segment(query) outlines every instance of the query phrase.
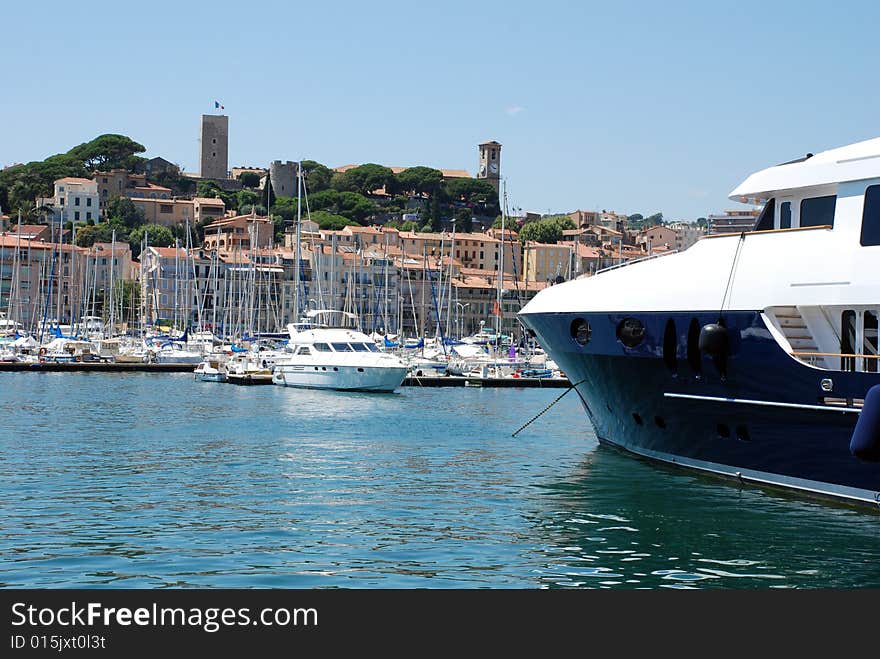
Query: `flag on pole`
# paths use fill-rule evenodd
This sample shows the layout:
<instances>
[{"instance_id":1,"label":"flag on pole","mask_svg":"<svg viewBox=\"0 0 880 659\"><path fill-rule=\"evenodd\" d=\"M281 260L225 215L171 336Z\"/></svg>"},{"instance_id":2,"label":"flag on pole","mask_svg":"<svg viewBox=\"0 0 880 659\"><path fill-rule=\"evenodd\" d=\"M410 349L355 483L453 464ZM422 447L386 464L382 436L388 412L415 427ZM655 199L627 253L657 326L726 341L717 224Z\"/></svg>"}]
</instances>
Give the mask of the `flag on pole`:
<instances>
[{"instance_id":1,"label":"flag on pole","mask_svg":"<svg viewBox=\"0 0 880 659\"><path fill-rule=\"evenodd\" d=\"M220 104L220 102L216 100L215 101L215 109L218 109L223 110L224 108L224 106Z\"/></svg>"},{"instance_id":2,"label":"flag on pole","mask_svg":"<svg viewBox=\"0 0 880 659\"><path fill-rule=\"evenodd\" d=\"M499 300L495 300L493 304L493 309L492 314L498 316L502 316L501 308L498 301Z\"/></svg>"}]
</instances>

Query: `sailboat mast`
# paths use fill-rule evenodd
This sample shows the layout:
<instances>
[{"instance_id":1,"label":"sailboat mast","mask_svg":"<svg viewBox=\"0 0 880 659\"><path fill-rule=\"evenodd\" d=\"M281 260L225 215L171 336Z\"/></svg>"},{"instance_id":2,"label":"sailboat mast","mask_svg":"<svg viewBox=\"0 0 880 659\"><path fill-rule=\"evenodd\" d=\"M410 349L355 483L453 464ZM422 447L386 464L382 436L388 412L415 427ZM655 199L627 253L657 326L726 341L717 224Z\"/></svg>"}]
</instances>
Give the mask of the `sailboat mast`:
<instances>
[{"instance_id":1,"label":"sailboat mast","mask_svg":"<svg viewBox=\"0 0 880 659\"><path fill-rule=\"evenodd\" d=\"M300 250L301 230L302 182L302 160L297 163L297 212L295 230L294 253L294 301L293 299L294 319L295 323L299 321L300 313L300 286L301 254Z\"/></svg>"},{"instance_id":2,"label":"sailboat mast","mask_svg":"<svg viewBox=\"0 0 880 659\"><path fill-rule=\"evenodd\" d=\"M503 189L501 215L502 219L501 230L501 252L499 262L497 297L498 313L498 328L496 334L497 337L496 342L500 342L500 337L503 332L503 321L504 317L503 308L503 279L504 267L505 245L505 226L507 202L506 187L506 182L502 182L502 188Z\"/></svg>"},{"instance_id":3,"label":"sailboat mast","mask_svg":"<svg viewBox=\"0 0 880 659\"><path fill-rule=\"evenodd\" d=\"M113 337L115 333L115 316L114 293L114 282L115 244L116 232L114 228L111 238L110 271L110 293L109 297L110 313L110 336Z\"/></svg>"},{"instance_id":4,"label":"sailboat mast","mask_svg":"<svg viewBox=\"0 0 880 659\"><path fill-rule=\"evenodd\" d=\"M449 267L447 279L448 287L446 318L446 336L450 336L450 323L452 316L452 283L453 263L456 223L454 218L452 221L452 236L449 257Z\"/></svg>"}]
</instances>

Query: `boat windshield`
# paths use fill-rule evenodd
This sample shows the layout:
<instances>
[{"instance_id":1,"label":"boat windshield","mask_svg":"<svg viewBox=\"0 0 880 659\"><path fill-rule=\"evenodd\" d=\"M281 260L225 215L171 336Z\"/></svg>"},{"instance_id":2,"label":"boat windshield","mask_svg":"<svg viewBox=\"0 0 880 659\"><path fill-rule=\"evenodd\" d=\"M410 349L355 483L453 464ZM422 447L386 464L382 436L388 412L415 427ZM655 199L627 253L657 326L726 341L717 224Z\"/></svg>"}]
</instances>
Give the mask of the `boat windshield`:
<instances>
[{"instance_id":1,"label":"boat windshield","mask_svg":"<svg viewBox=\"0 0 880 659\"><path fill-rule=\"evenodd\" d=\"M319 352L330 352L331 350L329 344L321 342L313 344L314 349Z\"/></svg>"},{"instance_id":2,"label":"boat windshield","mask_svg":"<svg viewBox=\"0 0 880 659\"><path fill-rule=\"evenodd\" d=\"M352 343L350 344L354 351L360 352L364 352L368 351L368 350L367 346L363 343Z\"/></svg>"},{"instance_id":3,"label":"boat windshield","mask_svg":"<svg viewBox=\"0 0 880 659\"><path fill-rule=\"evenodd\" d=\"M347 343L332 343L334 351L339 352L348 352L353 351L353 348Z\"/></svg>"}]
</instances>

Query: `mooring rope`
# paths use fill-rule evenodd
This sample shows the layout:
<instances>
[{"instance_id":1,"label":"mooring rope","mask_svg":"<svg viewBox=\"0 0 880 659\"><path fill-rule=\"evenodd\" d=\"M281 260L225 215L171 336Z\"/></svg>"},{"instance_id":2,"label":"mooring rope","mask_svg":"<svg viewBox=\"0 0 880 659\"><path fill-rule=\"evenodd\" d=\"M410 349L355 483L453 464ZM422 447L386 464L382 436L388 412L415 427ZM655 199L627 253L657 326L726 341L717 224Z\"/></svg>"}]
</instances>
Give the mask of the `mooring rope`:
<instances>
[{"instance_id":1,"label":"mooring rope","mask_svg":"<svg viewBox=\"0 0 880 659\"><path fill-rule=\"evenodd\" d=\"M560 401L566 394L573 390L579 385L586 381L586 378L576 383L573 384L548 405L526 423L514 432L511 436L514 437Z\"/></svg>"}]
</instances>

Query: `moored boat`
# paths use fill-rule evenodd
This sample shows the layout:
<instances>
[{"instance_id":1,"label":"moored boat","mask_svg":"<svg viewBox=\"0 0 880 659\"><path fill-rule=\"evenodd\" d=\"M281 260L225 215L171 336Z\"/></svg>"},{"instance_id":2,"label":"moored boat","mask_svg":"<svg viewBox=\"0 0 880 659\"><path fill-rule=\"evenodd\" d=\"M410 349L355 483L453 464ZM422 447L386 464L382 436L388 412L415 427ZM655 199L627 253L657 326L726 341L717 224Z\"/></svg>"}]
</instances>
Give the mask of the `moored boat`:
<instances>
[{"instance_id":1,"label":"moored boat","mask_svg":"<svg viewBox=\"0 0 880 659\"><path fill-rule=\"evenodd\" d=\"M753 174L729 194L732 200L764 205L752 231L706 236L687 250L610 269L543 290L518 315L574 385L600 440L649 459L751 482L876 506L880 498L880 379L878 349L880 226L880 139L873 139L774 166Z\"/></svg>"},{"instance_id":2,"label":"moored boat","mask_svg":"<svg viewBox=\"0 0 880 659\"><path fill-rule=\"evenodd\" d=\"M370 337L356 329L356 315L347 312L324 310L317 310L308 312L305 324L288 326L290 337L285 356L277 359L273 370L275 383L283 386L346 391L392 392L402 385L407 372L407 366L395 355L381 352Z\"/></svg>"}]
</instances>

